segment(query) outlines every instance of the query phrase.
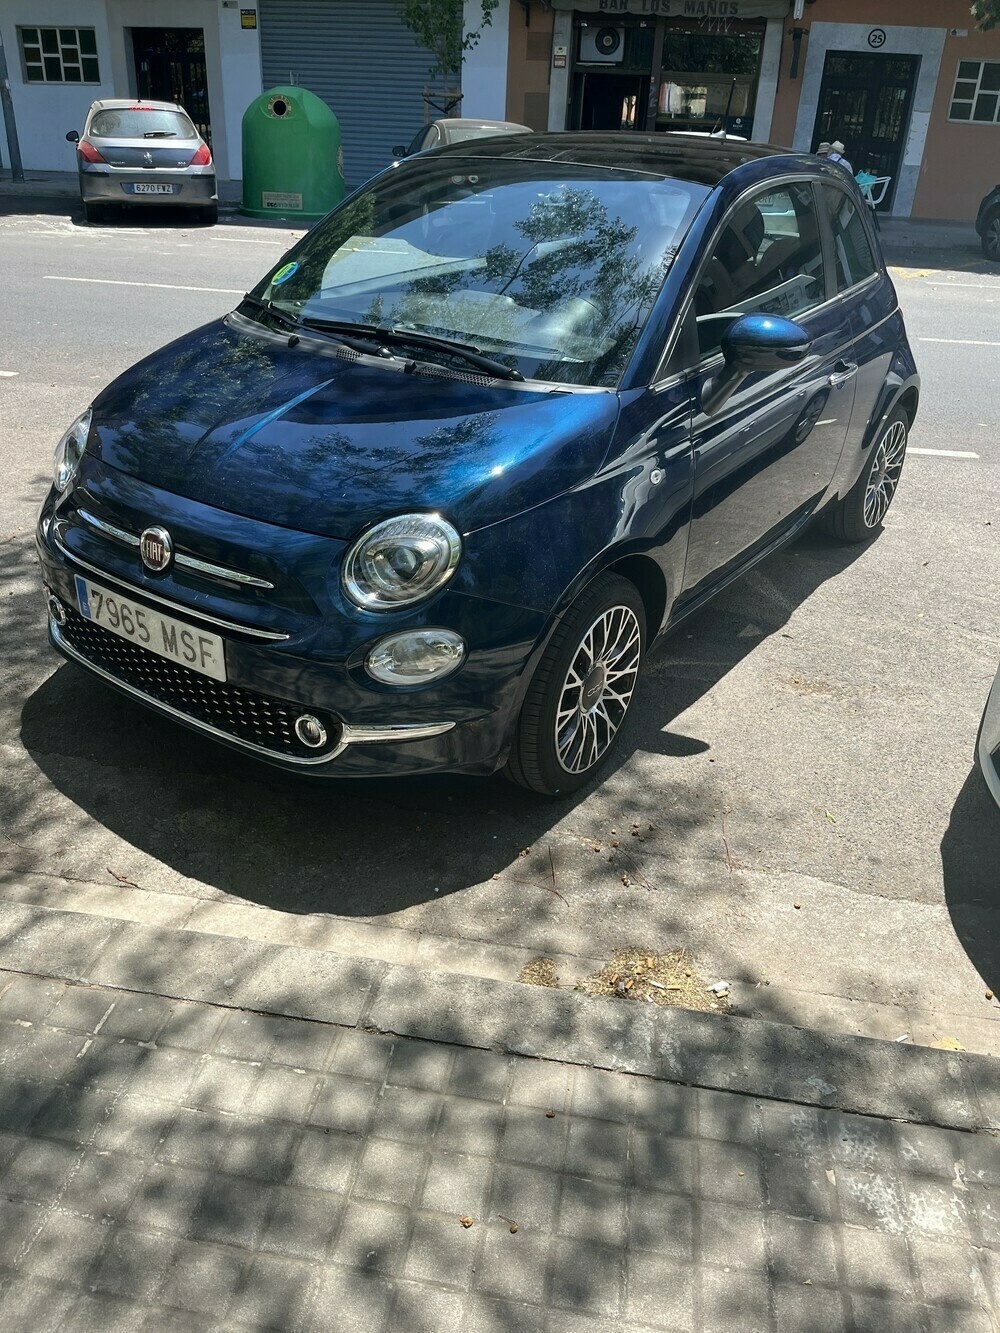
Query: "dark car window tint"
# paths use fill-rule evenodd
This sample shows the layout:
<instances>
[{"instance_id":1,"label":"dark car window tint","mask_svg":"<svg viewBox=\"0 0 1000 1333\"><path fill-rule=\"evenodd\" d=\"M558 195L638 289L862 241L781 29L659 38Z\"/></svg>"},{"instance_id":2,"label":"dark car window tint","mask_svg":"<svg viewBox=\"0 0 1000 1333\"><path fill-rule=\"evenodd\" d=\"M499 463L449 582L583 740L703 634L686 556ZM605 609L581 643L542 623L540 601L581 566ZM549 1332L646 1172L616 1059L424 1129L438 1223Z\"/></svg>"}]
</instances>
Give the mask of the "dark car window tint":
<instances>
[{"instance_id":1,"label":"dark car window tint","mask_svg":"<svg viewBox=\"0 0 1000 1333\"><path fill-rule=\"evenodd\" d=\"M701 356L716 354L727 325L741 314L755 312L771 313L794 319L826 300L825 278L820 234L812 190L809 185L790 185L770 190L740 205L725 227L700 275L694 298Z\"/></svg>"},{"instance_id":2,"label":"dark car window tint","mask_svg":"<svg viewBox=\"0 0 1000 1333\"><path fill-rule=\"evenodd\" d=\"M427 132L426 127L419 131L406 149L405 156L409 156L421 151L424 146L424 142Z\"/></svg>"},{"instance_id":3,"label":"dark car window tint","mask_svg":"<svg viewBox=\"0 0 1000 1333\"><path fill-rule=\"evenodd\" d=\"M124 108L101 110L94 115L89 128L89 136L96 138L128 138L167 137L186 139L196 139L198 135L191 121L182 113L166 110Z\"/></svg>"},{"instance_id":4,"label":"dark car window tint","mask_svg":"<svg viewBox=\"0 0 1000 1333\"><path fill-rule=\"evenodd\" d=\"M836 263L837 291L841 292L862 281L877 271L877 266L857 204L843 191L834 186L824 185L821 189L832 230Z\"/></svg>"}]
</instances>

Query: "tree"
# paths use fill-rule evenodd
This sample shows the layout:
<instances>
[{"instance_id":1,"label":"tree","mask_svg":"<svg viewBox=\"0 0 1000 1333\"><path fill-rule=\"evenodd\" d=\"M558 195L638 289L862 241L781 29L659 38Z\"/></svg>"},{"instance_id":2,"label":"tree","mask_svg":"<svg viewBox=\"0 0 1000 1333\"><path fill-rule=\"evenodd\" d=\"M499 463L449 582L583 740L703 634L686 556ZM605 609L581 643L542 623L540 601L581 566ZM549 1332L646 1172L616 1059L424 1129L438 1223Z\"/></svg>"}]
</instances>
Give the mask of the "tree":
<instances>
[{"instance_id":1,"label":"tree","mask_svg":"<svg viewBox=\"0 0 1000 1333\"><path fill-rule=\"evenodd\" d=\"M453 76L460 77L463 54L477 45L484 27L492 25L492 13L498 6L500 0L479 0L481 15L481 27L465 32L463 0L398 0L401 17L420 43L434 57L434 63L429 72L431 78Z\"/></svg>"},{"instance_id":2,"label":"tree","mask_svg":"<svg viewBox=\"0 0 1000 1333\"><path fill-rule=\"evenodd\" d=\"M978 27L982 30L987 31L992 29L1000 23L1000 0L972 0L971 13Z\"/></svg>"}]
</instances>

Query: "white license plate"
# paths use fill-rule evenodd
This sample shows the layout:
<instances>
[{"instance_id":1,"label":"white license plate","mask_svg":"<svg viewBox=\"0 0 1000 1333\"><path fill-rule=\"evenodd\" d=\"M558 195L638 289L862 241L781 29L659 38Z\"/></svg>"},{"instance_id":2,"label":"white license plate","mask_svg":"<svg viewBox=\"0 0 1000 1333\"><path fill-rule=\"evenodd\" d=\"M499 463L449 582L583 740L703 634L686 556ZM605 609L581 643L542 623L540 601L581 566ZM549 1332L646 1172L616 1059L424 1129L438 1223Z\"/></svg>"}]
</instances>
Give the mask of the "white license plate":
<instances>
[{"instance_id":1,"label":"white license plate","mask_svg":"<svg viewBox=\"0 0 1000 1333\"><path fill-rule=\"evenodd\" d=\"M131 186L132 193L136 194L157 195L171 195L175 193L176 187L171 184L136 183Z\"/></svg>"},{"instance_id":2,"label":"white license plate","mask_svg":"<svg viewBox=\"0 0 1000 1333\"><path fill-rule=\"evenodd\" d=\"M110 632L147 650L199 673L224 682L226 678L224 639L140 605L80 576L75 576L77 599L81 615Z\"/></svg>"}]
</instances>

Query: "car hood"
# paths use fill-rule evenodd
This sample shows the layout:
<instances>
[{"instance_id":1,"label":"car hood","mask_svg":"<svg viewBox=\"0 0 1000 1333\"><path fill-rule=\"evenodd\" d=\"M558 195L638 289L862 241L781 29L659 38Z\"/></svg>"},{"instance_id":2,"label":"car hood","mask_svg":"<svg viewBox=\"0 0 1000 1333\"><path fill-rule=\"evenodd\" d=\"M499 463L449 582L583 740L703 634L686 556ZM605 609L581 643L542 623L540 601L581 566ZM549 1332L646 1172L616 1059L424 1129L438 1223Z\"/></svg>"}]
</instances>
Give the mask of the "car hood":
<instances>
[{"instance_id":1,"label":"car hood","mask_svg":"<svg viewBox=\"0 0 1000 1333\"><path fill-rule=\"evenodd\" d=\"M441 510L465 533L518 513L568 489L596 470L607 451L619 409L615 393L512 384L482 377L401 372L398 362L383 366L311 340L293 345L239 317L229 317L170 344L117 378L95 401L89 452L141 481L214 507L299 530L346 539L369 522L406 510Z\"/></svg>"}]
</instances>

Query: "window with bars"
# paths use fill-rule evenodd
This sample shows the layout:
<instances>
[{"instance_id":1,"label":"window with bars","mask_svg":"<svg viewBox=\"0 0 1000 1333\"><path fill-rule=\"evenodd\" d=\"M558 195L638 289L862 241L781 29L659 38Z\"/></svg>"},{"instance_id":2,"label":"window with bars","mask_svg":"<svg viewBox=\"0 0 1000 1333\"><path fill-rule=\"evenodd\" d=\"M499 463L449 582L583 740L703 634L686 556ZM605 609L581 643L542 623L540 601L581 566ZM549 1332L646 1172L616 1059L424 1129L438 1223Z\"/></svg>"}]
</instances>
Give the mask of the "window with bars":
<instances>
[{"instance_id":1,"label":"window with bars","mask_svg":"<svg viewBox=\"0 0 1000 1333\"><path fill-rule=\"evenodd\" d=\"M25 81L32 83L100 83L95 30L91 28L21 27L18 31Z\"/></svg>"},{"instance_id":2,"label":"window with bars","mask_svg":"<svg viewBox=\"0 0 1000 1333\"><path fill-rule=\"evenodd\" d=\"M949 114L950 121L981 123L997 123L1000 118L1000 61L980 60L964 60L959 62Z\"/></svg>"}]
</instances>

